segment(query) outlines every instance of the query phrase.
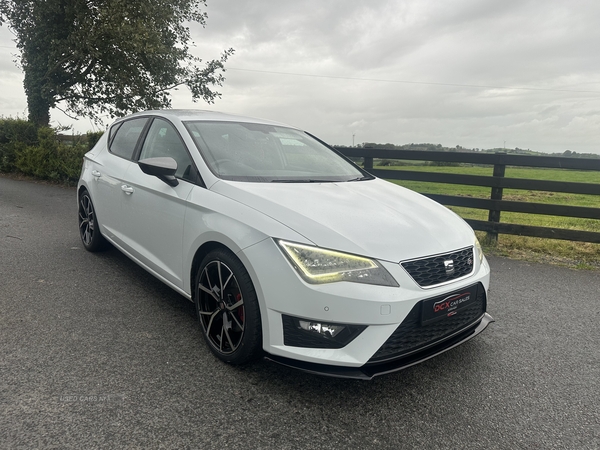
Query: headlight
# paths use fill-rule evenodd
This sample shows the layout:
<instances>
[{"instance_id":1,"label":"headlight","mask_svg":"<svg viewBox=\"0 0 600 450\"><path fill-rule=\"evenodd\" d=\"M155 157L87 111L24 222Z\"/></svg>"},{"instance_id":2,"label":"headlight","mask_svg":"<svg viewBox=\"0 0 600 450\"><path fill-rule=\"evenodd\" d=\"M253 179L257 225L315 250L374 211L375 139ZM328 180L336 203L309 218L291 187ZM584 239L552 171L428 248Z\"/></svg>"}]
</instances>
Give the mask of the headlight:
<instances>
[{"instance_id":1,"label":"headlight","mask_svg":"<svg viewBox=\"0 0 600 450\"><path fill-rule=\"evenodd\" d=\"M307 245L278 240L277 242L285 255L302 278L309 283L316 284L344 281L399 287L398 283L384 267L378 262L368 258Z\"/></svg>"},{"instance_id":2,"label":"headlight","mask_svg":"<svg viewBox=\"0 0 600 450\"><path fill-rule=\"evenodd\" d=\"M475 243L476 255L479 261L479 264L481 264L483 260L484 254L481 246L479 241L478 240L476 236L475 238Z\"/></svg>"}]
</instances>

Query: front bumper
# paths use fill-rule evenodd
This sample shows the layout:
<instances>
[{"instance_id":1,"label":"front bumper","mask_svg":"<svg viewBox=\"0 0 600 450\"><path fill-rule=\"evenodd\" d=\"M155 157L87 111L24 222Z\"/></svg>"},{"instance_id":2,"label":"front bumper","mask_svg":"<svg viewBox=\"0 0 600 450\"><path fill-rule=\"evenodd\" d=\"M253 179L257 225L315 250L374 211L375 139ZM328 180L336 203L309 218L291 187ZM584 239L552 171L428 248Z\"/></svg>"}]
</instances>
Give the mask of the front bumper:
<instances>
[{"instance_id":1,"label":"front bumper","mask_svg":"<svg viewBox=\"0 0 600 450\"><path fill-rule=\"evenodd\" d=\"M485 314L489 279L489 266L484 259L470 276L442 286L425 289L418 286L400 264L380 261L399 283L399 287L380 286L343 282L309 286L297 274L272 240L267 239L237 254L248 269L254 283L261 310L263 341L263 349L269 359L290 366L318 373L355 378L368 378L412 365L436 355L478 334L493 320ZM453 328L444 330L418 329L421 323L431 321L420 314L422 302L435 300L473 288L476 284L483 299L479 310L470 311L466 319L462 313L452 320ZM285 316L322 323L366 327L357 337L342 347L324 347L290 340L286 330ZM400 328L414 319L414 326L407 334L418 338L414 346L398 332Z\"/></svg>"},{"instance_id":2,"label":"front bumper","mask_svg":"<svg viewBox=\"0 0 600 450\"><path fill-rule=\"evenodd\" d=\"M485 313L476 322L433 344L414 353L381 363L368 363L360 367L333 366L306 362L269 354L264 357L274 362L310 373L327 376L343 378L369 380L377 376L399 371L427 360L445 352L471 339L481 333L494 320L489 314Z\"/></svg>"}]
</instances>

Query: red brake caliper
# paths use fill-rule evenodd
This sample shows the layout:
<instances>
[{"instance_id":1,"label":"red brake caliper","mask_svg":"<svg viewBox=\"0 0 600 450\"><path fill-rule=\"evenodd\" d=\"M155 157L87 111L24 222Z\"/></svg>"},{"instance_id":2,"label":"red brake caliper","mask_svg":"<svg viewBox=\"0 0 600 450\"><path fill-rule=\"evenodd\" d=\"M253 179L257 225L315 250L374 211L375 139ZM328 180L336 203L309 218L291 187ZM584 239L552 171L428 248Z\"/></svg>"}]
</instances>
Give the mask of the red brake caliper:
<instances>
[{"instance_id":1,"label":"red brake caliper","mask_svg":"<svg viewBox=\"0 0 600 450\"><path fill-rule=\"evenodd\" d=\"M237 309L237 314L239 319L242 324L244 323L244 310L243 306ZM241 293L238 293L236 296L236 303L242 299L242 297Z\"/></svg>"}]
</instances>

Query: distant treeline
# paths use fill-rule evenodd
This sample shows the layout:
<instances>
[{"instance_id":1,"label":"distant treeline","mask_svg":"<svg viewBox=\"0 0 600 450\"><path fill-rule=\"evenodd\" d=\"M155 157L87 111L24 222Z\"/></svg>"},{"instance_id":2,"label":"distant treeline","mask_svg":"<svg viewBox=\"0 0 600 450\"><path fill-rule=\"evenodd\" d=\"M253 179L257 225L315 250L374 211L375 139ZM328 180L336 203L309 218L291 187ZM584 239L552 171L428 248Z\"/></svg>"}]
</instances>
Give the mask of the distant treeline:
<instances>
[{"instance_id":1,"label":"distant treeline","mask_svg":"<svg viewBox=\"0 0 600 450\"><path fill-rule=\"evenodd\" d=\"M527 149L513 148L515 149L501 148L486 149L474 148L466 148L459 145L452 147L445 147L440 144L422 143L417 144L413 143L408 144L398 145L388 143L384 144L368 142L355 146L359 148L388 149L427 151L464 152L492 153L503 152L509 154L513 154L545 156L561 156L575 158L589 158L600 159L600 154L584 153L579 153L569 150L559 153L549 153L538 152ZM347 146L337 145L334 147L345 147Z\"/></svg>"}]
</instances>

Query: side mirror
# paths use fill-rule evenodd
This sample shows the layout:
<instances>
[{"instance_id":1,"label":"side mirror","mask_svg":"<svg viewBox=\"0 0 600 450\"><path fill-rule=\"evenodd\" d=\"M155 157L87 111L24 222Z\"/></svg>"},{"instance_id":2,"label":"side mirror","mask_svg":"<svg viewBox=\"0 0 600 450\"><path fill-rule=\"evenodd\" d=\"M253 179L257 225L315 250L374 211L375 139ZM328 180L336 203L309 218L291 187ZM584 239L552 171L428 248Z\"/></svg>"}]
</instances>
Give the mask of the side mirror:
<instances>
[{"instance_id":1,"label":"side mirror","mask_svg":"<svg viewBox=\"0 0 600 450\"><path fill-rule=\"evenodd\" d=\"M174 176L177 169L177 163L172 157L155 157L153 158L148 158L138 161L138 164L141 170L145 173L157 177L169 185L174 187L179 184L178 180Z\"/></svg>"}]
</instances>

